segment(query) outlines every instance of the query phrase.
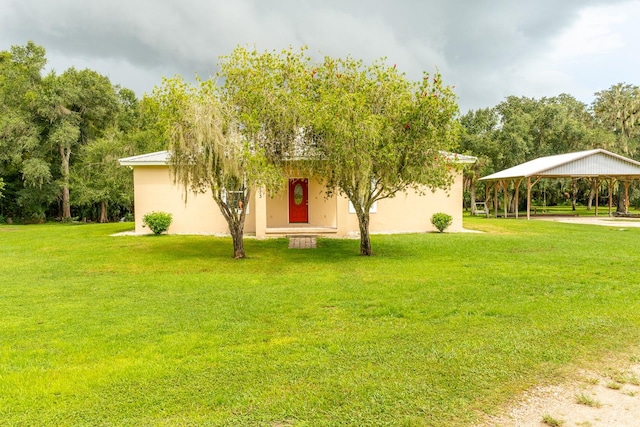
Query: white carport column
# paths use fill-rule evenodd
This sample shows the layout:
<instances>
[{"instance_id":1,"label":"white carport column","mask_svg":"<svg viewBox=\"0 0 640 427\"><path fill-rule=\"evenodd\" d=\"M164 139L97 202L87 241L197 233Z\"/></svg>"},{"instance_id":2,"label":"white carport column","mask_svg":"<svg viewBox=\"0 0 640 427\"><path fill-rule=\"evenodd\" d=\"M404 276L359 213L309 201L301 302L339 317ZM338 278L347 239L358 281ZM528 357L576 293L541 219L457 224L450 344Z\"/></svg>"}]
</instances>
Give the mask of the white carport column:
<instances>
[{"instance_id":1,"label":"white carport column","mask_svg":"<svg viewBox=\"0 0 640 427\"><path fill-rule=\"evenodd\" d=\"M266 238L267 218L267 208L266 210L267 202L267 195L266 191L264 187L260 187L256 189L254 200L255 200L255 209L254 207L256 226L256 238Z\"/></svg>"},{"instance_id":2,"label":"white carport column","mask_svg":"<svg viewBox=\"0 0 640 427\"><path fill-rule=\"evenodd\" d=\"M527 220L530 220L531 200L531 188L532 186L531 181L531 177L527 177L526 185L527 187Z\"/></svg>"}]
</instances>

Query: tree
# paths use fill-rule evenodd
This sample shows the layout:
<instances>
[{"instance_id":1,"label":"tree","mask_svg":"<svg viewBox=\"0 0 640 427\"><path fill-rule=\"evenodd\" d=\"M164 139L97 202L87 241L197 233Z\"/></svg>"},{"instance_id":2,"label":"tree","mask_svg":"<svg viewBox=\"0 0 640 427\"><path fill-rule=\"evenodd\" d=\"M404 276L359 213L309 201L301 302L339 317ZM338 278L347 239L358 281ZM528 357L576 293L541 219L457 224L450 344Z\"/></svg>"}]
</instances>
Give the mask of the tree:
<instances>
[{"instance_id":1,"label":"tree","mask_svg":"<svg viewBox=\"0 0 640 427\"><path fill-rule=\"evenodd\" d=\"M476 213L476 196L479 179L496 171L494 166L498 161L500 154L496 136L498 129L499 117L495 109L485 108L486 109L472 110L460 118L460 122L462 126L459 149L462 153L476 156L478 160L472 164L464 166L464 188L469 191L470 197L470 207L472 215Z\"/></svg>"},{"instance_id":2,"label":"tree","mask_svg":"<svg viewBox=\"0 0 640 427\"><path fill-rule=\"evenodd\" d=\"M360 255L372 255L369 227L369 212L375 202L409 189L424 192L426 188L447 188L451 181L450 164L443 151L453 148L459 133L455 118L458 108L452 88L443 86L440 74L431 75L425 74L421 82L411 82L393 66L387 66L380 60L367 67L363 62L352 58L336 59L328 58L309 72L312 90L308 99L309 122L314 135L313 142L319 154L316 158L315 167L320 176L326 177L326 187L329 193L336 191L346 196L352 204L358 219L360 232Z\"/></svg>"},{"instance_id":3,"label":"tree","mask_svg":"<svg viewBox=\"0 0 640 427\"><path fill-rule=\"evenodd\" d=\"M213 81L201 81L198 87L191 86L178 76L164 81L163 85L156 93L163 107L162 112L168 134L169 148L171 153L170 164L176 181L183 185L186 203L188 191L203 193L210 190L214 200L228 224L233 243L234 258L245 258L243 234L246 211L251 194L251 189L260 186L270 186L279 181L277 170L271 167L259 147L254 142L243 137L243 125L233 104L227 103L221 96L220 91Z\"/></svg>"},{"instance_id":4,"label":"tree","mask_svg":"<svg viewBox=\"0 0 640 427\"><path fill-rule=\"evenodd\" d=\"M613 135L613 142L608 149L628 157L637 158L640 145L640 88L634 85L619 83L606 90L595 93L596 97L592 105L593 113L598 124ZM618 186L617 211L626 213L625 192L622 186Z\"/></svg>"},{"instance_id":5,"label":"tree","mask_svg":"<svg viewBox=\"0 0 640 427\"><path fill-rule=\"evenodd\" d=\"M81 216L90 218L102 223L114 217L120 217L133 210L133 178L131 170L119 166L118 159L138 154L166 149L166 142L158 123L158 105L155 99L146 96L139 102L131 90L124 88L117 88L118 109L117 114L111 126L107 129L102 137L90 139L87 143L79 146L76 162L71 176L72 204L84 211Z\"/></svg>"},{"instance_id":6,"label":"tree","mask_svg":"<svg viewBox=\"0 0 640 427\"><path fill-rule=\"evenodd\" d=\"M76 206L91 208L96 205L98 211L97 220L101 223L109 222L109 206L119 206L131 209L133 202L133 181L131 171L118 165L118 159L130 153L130 149L127 145L127 138L120 132L115 130L104 137L92 140L79 148L78 159L71 177L72 200Z\"/></svg>"},{"instance_id":7,"label":"tree","mask_svg":"<svg viewBox=\"0 0 640 427\"><path fill-rule=\"evenodd\" d=\"M305 55L306 49L302 48L296 51L290 48L279 52L273 51L260 52L238 47L229 55L221 57L220 71L216 77L225 83L220 87L220 93L225 103L232 104L242 125L241 130L245 138L258 147L271 164L286 168L292 158L299 159L307 154L304 150L309 147L305 138L305 131L309 124L306 120L309 104L309 64L310 58Z\"/></svg>"},{"instance_id":8,"label":"tree","mask_svg":"<svg viewBox=\"0 0 640 427\"><path fill-rule=\"evenodd\" d=\"M58 152L60 164L59 184L61 193L60 197L62 206L60 217L64 220L71 219L70 182L71 155L91 139L101 137L114 120L118 110L118 106L115 91L108 78L88 69L79 71L71 68L58 77L55 73L49 74L43 82L43 89L40 93L38 112L45 125L45 137L50 147Z\"/></svg>"},{"instance_id":9,"label":"tree","mask_svg":"<svg viewBox=\"0 0 640 427\"><path fill-rule=\"evenodd\" d=\"M640 133L640 88L634 85L619 83L606 90L600 91L595 94L596 98L592 106L594 115L599 124L611 132L616 136L617 144L616 151L626 156L635 157L638 146Z\"/></svg>"},{"instance_id":10,"label":"tree","mask_svg":"<svg viewBox=\"0 0 640 427\"><path fill-rule=\"evenodd\" d=\"M35 172L43 168L34 167L33 155L38 152L40 127L33 113L33 104L41 83L41 72L46 63L45 52L43 48L30 42L25 46L12 46L9 51L0 52L0 176L4 183L4 197L0 202L0 213L9 216L17 215L20 208L19 195L27 193L33 188L40 193L45 176L33 176ZM31 172L30 176L24 176L23 171L26 166ZM30 181L31 176L34 180Z\"/></svg>"}]
</instances>

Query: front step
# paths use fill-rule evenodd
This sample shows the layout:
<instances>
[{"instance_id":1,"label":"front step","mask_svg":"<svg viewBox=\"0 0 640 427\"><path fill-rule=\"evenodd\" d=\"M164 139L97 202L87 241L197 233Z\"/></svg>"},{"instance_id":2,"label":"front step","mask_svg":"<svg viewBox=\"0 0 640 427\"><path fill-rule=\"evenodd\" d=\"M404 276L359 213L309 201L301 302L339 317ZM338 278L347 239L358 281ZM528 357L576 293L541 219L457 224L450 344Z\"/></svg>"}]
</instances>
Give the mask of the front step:
<instances>
[{"instance_id":1,"label":"front step","mask_svg":"<svg viewBox=\"0 0 640 427\"><path fill-rule=\"evenodd\" d=\"M298 235L294 236L287 236L289 239L289 244L288 248L293 249L309 249L317 247L316 236L304 235Z\"/></svg>"}]
</instances>

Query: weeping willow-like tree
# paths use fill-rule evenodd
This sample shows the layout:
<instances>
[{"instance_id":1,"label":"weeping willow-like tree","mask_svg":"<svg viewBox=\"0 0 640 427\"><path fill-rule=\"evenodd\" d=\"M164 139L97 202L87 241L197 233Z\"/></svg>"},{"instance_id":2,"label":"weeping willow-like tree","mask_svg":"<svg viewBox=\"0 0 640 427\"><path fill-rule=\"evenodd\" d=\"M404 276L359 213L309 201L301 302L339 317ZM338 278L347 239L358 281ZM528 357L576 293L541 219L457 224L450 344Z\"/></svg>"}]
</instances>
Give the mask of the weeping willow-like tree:
<instances>
[{"instance_id":1,"label":"weeping willow-like tree","mask_svg":"<svg viewBox=\"0 0 640 427\"><path fill-rule=\"evenodd\" d=\"M279 172L268 163L261 149L252 141L243 136L243 124L239 121L237 110L220 95L220 90L213 81L203 81L197 86L192 86L179 77L165 80L158 93L163 106L163 118L169 139L170 165L175 181L183 186L185 197L189 192L204 193L210 190L214 200L228 224L233 243L233 258L245 258L243 236L246 212L252 189L260 186L273 187L278 180Z\"/></svg>"}]
</instances>

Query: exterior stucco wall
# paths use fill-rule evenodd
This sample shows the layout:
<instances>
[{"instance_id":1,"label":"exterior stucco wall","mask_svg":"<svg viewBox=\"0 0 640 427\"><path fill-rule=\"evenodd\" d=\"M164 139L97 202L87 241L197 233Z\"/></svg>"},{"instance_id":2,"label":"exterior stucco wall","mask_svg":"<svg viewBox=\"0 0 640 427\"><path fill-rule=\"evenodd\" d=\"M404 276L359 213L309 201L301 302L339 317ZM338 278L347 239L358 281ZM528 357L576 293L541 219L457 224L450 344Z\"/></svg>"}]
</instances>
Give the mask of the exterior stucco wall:
<instances>
[{"instance_id":1,"label":"exterior stucco wall","mask_svg":"<svg viewBox=\"0 0 640 427\"><path fill-rule=\"evenodd\" d=\"M431 222L431 217L434 213L441 212L447 213L453 217L452 225L446 231L463 231L462 218L463 188L463 182L461 173L456 173L452 185L448 191L438 190L434 193L427 188L422 196L413 191L398 194L393 198L377 201L377 208L375 213L370 213L370 233L417 232L436 231ZM360 231L355 213L349 213L346 227L350 234Z\"/></svg>"},{"instance_id":2,"label":"exterior stucco wall","mask_svg":"<svg viewBox=\"0 0 640 427\"><path fill-rule=\"evenodd\" d=\"M167 166L138 166L134 168L135 202L135 215L136 233L150 233L149 229L142 226L142 217L147 213L154 211L165 211L173 214L173 222L168 233L187 233L228 234L228 226L212 198L210 193L188 195L188 204L185 205L181 187L173 183ZM371 233L402 232L422 232L435 230L430 221L432 214L438 212L445 212L453 217L453 223L448 231L462 231L462 200L463 194L461 174L457 173L452 186L447 193L441 189L433 193L428 189L423 197L413 192L398 194L395 198L380 200L377 205L377 212L370 215L370 229ZM317 180L309 179L309 227L331 227L337 229L337 236L353 235L359 231L356 215L348 212L348 200L343 196L333 196L327 199L324 194L324 185ZM245 234L256 234L256 223L262 224L260 228L277 228L289 226L288 217L288 186L286 181L282 183L285 189L273 197L253 191L245 224ZM262 207L258 208L256 197L260 197ZM263 217L256 218L256 211Z\"/></svg>"},{"instance_id":3,"label":"exterior stucco wall","mask_svg":"<svg viewBox=\"0 0 640 427\"><path fill-rule=\"evenodd\" d=\"M189 193L186 206L184 202L182 187L174 184L171 178L168 166L146 166L142 167L134 167L134 185L135 189L134 200L136 233L152 233L149 229L143 226L142 219L144 215L153 211L163 211L173 214L173 221L167 233L186 233L229 234L228 226L209 192L202 194ZM245 224L245 233L255 233L255 216L251 201Z\"/></svg>"}]
</instances>

